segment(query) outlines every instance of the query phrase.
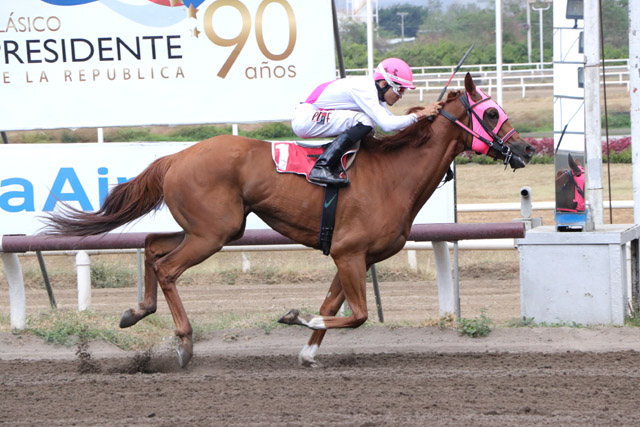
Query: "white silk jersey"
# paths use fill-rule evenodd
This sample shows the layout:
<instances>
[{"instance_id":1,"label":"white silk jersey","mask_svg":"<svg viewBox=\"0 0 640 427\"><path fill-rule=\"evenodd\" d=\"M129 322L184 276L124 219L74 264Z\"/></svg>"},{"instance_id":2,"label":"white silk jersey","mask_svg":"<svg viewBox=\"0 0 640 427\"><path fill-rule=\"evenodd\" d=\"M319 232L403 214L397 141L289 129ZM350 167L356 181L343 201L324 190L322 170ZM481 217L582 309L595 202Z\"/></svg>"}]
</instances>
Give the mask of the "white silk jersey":
<instances>
[{"instance_id":1,"label":"white silk jersey","mask_svg":"<svg viewBox=\"0 0 640 427\"><path fill-rule=\"evenodd\" d=\"M401 130L417 121L417 116L413 114L397 116L392 113L386 108L386 104L379 101L377 89L374 82L370 76L360 76L340 79L319 85L304 102L297 106L292 121L292 127L297 136L304 138L331 137L341 134L359 122L374 127L378 125L384 132L391 132Z\"/></svg>"}]
</instances>

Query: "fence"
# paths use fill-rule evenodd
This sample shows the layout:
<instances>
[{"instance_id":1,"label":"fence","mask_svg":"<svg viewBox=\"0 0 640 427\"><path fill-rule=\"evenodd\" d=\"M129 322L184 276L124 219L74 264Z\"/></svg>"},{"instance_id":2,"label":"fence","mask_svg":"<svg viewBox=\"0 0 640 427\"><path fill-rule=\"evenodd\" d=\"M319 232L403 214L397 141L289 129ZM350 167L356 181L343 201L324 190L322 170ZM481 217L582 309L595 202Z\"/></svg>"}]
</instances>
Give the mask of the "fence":
<instances>
[{"instance_id":1,"label":"fence","mask_svg":"<svg viewBox=\"0 0 640 427\"><path fill-rule=\"evenodd\" d=\"M77 237L6 235L0 237L0 249L9 286L11 328L17 330L26 329L26 304L23 275L17 255L18 252L60 250L121 249L143 248L147 233L123 233L97 236ZM451 224L420 224L412 227L408 240L417 242L432 241L436 263L440 314L451 313L459 314L458 290L451 276L451 264L447 242L472 239L522 238L525 234L525 224L521 222L501 223ZM278 245L295 243L290 239L272 230L248 230L242 238L229 243L228 246L249 245ZM378 291L374 287L380 315L381 304ZM87 289L78 289L79 294L85 294Z\"/></svg>"},{"instance_id":2,"label":"fence","mask_svg":"<svg viewBox=\"0 0 640 427\"><path fill-rule=\"evenodd\" d=\"M525 98L527 89L546 88L553 88L553 62L530 63L502 64L502 89L516 89L521 90L522 98ZM440 92L453 73L455 66L427 66L423 67L411 67L414 74L414 82L419 92L419 100L423 101L425 92L436 91ZM464 76L468 71L472 74L477 85L486 90L490 96L493 88L497 86L497 68L495 64L479 64L475 65L463 65L458 72L456 77L451 81L449 88L453 90L464 89ZM630 78L629 59L615 59L613 60L605 60L605 74L601 73L601 80L609 85L623 85L629 91ZM366 69L347 69L347 75L361 75L366 74Z\"/></svg>"}]
</instances>

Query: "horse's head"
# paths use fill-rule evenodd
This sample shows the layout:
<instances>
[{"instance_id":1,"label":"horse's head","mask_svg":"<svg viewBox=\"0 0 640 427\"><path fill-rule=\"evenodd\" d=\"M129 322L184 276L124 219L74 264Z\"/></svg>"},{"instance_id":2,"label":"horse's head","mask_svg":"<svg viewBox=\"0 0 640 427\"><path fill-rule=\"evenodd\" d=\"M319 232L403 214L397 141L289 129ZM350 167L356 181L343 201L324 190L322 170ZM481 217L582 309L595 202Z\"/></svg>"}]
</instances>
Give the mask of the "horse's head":
<instances>
[{"instance_id":1,"label":"horse's head","mask_svg":"<svg viewBox=\"0 0 640 427\"><path fill-rule=\"evenodd\" d=\"M465 78L465 86L466 92L458 96L464 108L465 119L461 112L456 116L443 109L441 114L464 129L463 144L463 150L471 149L475 151L504 161L505 165L509 164L513 169L522 168L530 161L535 152L535 148L524 141L511 125L505 112L498 104L476 87L471 76L468 72ZM471 144L467 141L472 138Z\"/></svg>"},{"instance_id":2,"label":"horse's head","mask_svg":"<svg viewBox=\"0 0 640 427\"><path fill-rule=\"evenodd\" d=\"M558 210L573 212L581 212L585 210L585 203L584 186L585 182L584 169L579 160L575 160L569 152L568 157L568 169L562 169L557 171L555 179L556 197L556 206Z\"/></svg>"}]
</instances>

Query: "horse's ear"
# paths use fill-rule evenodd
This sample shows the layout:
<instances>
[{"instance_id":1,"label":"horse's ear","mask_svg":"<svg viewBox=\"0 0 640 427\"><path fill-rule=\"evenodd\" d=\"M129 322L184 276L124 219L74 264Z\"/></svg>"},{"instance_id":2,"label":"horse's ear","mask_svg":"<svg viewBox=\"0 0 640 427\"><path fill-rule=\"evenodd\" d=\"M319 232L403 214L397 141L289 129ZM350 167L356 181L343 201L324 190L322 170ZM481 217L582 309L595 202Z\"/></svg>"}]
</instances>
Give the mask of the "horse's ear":
<instances>
[{"instance_id":1,"label":"horse's ear","mask_svg":"<svg viewBox=\"0 0 640 427\"><path fill-rule=\"evenodd\" d=\"M476 95L476 87L474 82L469 72L468 71L465 77L465 88L467 92L468 93L472 96Z\"/></svg>"},{"instance_id":2,"label":"horse's ear","mask_svg":"<svg viewBox=\"0 0 640 427\"><path fill-rule=\"evenodd\" d=\"M574 173L574 174L579 176L582 172L582 171L579 166L580 166L578 161L574 160L574 159L569 152L568 157L568 165L570 168Z\"/></svg>"}]
</instances>

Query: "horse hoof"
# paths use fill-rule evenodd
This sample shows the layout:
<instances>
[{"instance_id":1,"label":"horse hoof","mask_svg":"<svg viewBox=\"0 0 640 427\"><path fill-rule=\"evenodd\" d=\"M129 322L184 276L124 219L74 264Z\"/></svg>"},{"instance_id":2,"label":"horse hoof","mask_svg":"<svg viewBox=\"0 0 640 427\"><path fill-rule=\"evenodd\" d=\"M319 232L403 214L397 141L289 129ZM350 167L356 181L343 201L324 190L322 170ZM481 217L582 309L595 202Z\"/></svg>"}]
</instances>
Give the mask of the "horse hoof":
<instances>
[{"instance_id":1,"label":"horse hoof","mask_svg":"<svg viewBox=\"0 0 640 427\"><path fill-rule=\"evenodd\" d=\"M286 324L290 325L299 324L298 317L300 312L296 309L291 309L289 312L282 316L278 319L278 323Z\"/></svg>"},{"instance_id":2,"label":"horse hoof","mask_svg":"<svg viewBox=\"0 0 640 427\"><path fill-rule=\"evenodd\" d=\"M181 368L185 368L191 359L193 355L193 353L181 345L178 345L177 350L177 352L179 364Z\"/></svg>"},{"instance_id":3,"label":"horse hoof","mask_svg":"<svg viewBox=\"0 0 640 427\"><path fill-rule=\"evenodd\" d=\"M314 359L310 359L312 360L306 359L308 360L299 360L299 365L306 368L322 368L323 366L321 363Z\"/></svg>"},{"instance_id":4,"label":"horse hoof","mask_svg":"<svg viewBox=\"0 0 640 427\"><path fill-rule=\"evenodd\" d=\"M124 312L121 318L119 326L121 328L126 328L131 326L137 323L138 319L135 317L133 309L129 309Z\"/></svg>"}]
</instances>

